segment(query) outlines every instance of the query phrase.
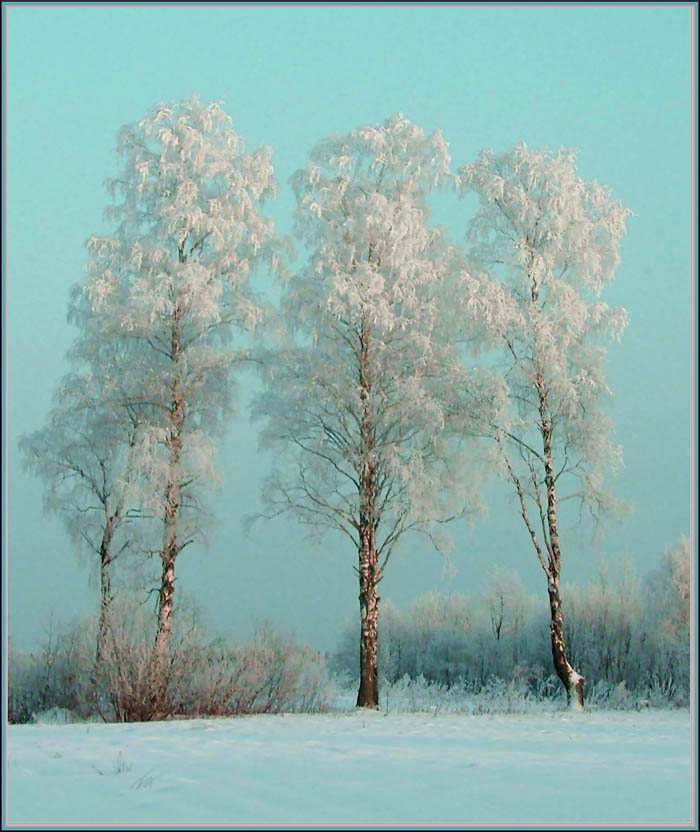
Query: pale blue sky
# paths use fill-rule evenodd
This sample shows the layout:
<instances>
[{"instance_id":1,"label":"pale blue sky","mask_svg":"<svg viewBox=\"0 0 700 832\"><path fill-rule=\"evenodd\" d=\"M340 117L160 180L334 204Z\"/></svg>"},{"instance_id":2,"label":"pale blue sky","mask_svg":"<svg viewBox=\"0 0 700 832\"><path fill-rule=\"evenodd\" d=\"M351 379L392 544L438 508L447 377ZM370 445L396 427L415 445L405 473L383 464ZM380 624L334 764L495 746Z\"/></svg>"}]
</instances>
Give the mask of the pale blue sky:
<instances>
[{"instance_id":1,"label":"pale blue sky","mask_svg":"<svg viewBox=\"0 0 700 832\"><path fill-rule=\"evenodd\" d=\"M41 426L55 385L67 368L63 356L74 335L66 323L67 290L83 274L86 237L103 229L104 179L115 171L114 133L157 102L198 94L204 99L221 99L249 147L270 144L282 193L270 210L282 232L290 232L292 200L287 181L317 139L401 112L427 130L443 128L456 168L488 145L503 151L522 138L531 145L580 147L579 172L607 184L632 211L617 280L604 299L629 308L630 325L621 344L611 347L608 364L617 440L625 446L625 467L615 482L616 493L636 504L634 518L613 528L597 543L573 530L564 551L564 580L585 580L602 554L613 566L628 556L642 573L654 566L664 548L690 532L690 334L691 330L690 109L691 7L166 7L6 7L7 293L6 344L9 630L16 647L31 648L41 636L51 610L59 621L96 608L97 592L86 565L77 563L60 521L42 514L40 484L19 469L18 436ZM232 423L219 461L227 482L215 501L218 522L210 548L188 548L178 561L178 592L192 592L208 611L213 630L246 636L253 616L268 618L323 648L332 647L346 620L356 614L355 555L338 536L319 548L310 547L290 518L258 525L247 539L241 536L241 518L257 509L258 483L272 459L256 452L256 429L248 424L246 402L251 380L243 379L239 418ZM381 595L403 605L426 591L472 592L495 564L516 568L530 591L544 593L544 578L505 489L492 488L489 522L477 529L455 526L457 577L447 581L438 558L419 540L409 541L391 563ZM439 219L460 240L473 206L447 198L440 200Z\"/></svg>"}]
</instances>

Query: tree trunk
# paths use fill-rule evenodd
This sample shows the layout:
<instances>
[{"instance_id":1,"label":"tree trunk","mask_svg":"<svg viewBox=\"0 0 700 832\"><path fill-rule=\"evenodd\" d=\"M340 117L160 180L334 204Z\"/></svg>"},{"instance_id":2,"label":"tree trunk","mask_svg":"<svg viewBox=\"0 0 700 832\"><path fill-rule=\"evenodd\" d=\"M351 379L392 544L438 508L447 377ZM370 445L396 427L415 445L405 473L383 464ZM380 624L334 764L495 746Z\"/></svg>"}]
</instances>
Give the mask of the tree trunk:
<instances>
[{"instance_id":1,"label":"tree trunk","mask_svg":"<svg viewBox=\"0 0 700 832\"><path fill-rule=\"evenodd\" d=\"M107 518L100 549L100 584L101 598L96 650L96 663L100 664L104 654L104 650L109 627L109 620L110 606L112 601L110 571L111 557L110 552L113 533L113 519Z\"/></svg>"},{"instance_id":2,"label":"tree trunk","mask_svg":"<svg viewBox=\"0 0 700 832\"><path fill-rule=\"evenodd\" d=\"M359 569L361 624L360 653L360 682L357 700L357 707L377 708L379 703L378 678L378 620L379 598L377 588L381 575L379 568L376 538L376 498L377 492L375 455L375 433L372 415L370 359L370 332L368 323L363 313L360 336L361 347L359 373L362 404L361 439L361 464L359 482L360 514L359 531L360 535L359 558Z\"/></svg>"},{"instance_id":3,"label":"tree trunk","mask_svg":"<svg viewBox=\"0 0 700 832\"><path fill-rule=\"evenodd\" d=\"M360 681L357 699L357 707L378 708L379 701L378 678L378 613L380 600L377 590L377 555L373 529L367 529L360 552L360 566L359 570L361 623L360 652Z\"/></svg>"},{"instance_id":4,"label":"tree trunk","mask_svg":"<svg viewBox=\"0 0 700 832\"><path fill-rule=\"evenodd\" d=\"M173 542L171 546L165 548L162 557L162 573L158 609L158 624L150 669L149 689L150 697L150 712L148 718L154 719L164 718L168 713L167 697L168 683L167 663L172 635L175 570L175 554L176 539L173 535Z\"/></svg>"},{"instance_id":5,"label":"tree trunk","mask_svg":"<svg viewBox=\"0 0 700 832\"><path fill-rule=\"evenodd\" d=\"M158 617L158 624L154 650L157 663L160 664L164 661L170 646L172 634L172 619L174 600L175 558L163 556L162 561L162 567L161 586L159 592Z\"/></svg>"},{"instance_id":6,"label":"tree trunk","mask_svg":"<svg viewBox=\"0 0 700 832\"><path fill-rule=\"evenodd\" d=\"M158 608L158 625L155 644L156 659L160 663L165 657L169 649L172 633L172 620L174 601L175 561L180 549L177 533L178 519L181 499L180 488L180 465L181 439L178 431L171 443L171 472L166 494L166 503L164 523L164 542L161 558L162 569Z\"/></svg>"},{"instance_id":7,"label":"tree trunk","mask_svg":"<svg viewBox=\"0 0 700 832\"><path fill-rule=\"evenodd\" d=\"M169 455L169 467L165 498L163 548L161 552L162 569L158 608L158 624L154 648L155 666L162 667L170 646L172 634L172 621L174 600L175 560L182 546L178 538L178 523L181 504L181 474L182 434L184 423L184 400L180 370L178 366L180 355L180 313L176 307L173 319L171 339L171 357L176 367L172 385L168 436L166 443Z\"/></svg>"},{"instance_id":8,"label":"tree trunk","mask_svg":"<svg viewBox=\"0 0 700 832\"><path fill-rule=\"evenodd\" d=\"M553 459L552 422L548 408L547 390L542 374L537 375L537 387L539 396L540 428L543 441L543 457L547 495L547 527L549 535L548 548L549 561L547 573L551 620L550 627L552 652L554 668L566 691L568 704L571 709L578 710L583 709L584 699L584 678L573 669L568 660L564 635L563 614L559 588L559 580L561 572L561 552L558 528L558 508L556 490L556 478Z\"/></svg>"},{"instance_id":9,"label":"tree trunk","mask_svg":"<svg viewBox=\"0 0 700 832\"><path fill-rule=\"evenodd\" d=\"M566 646L564 634L563 618L558 578L549 581L548 585L551 619L550 627L552 656L555 670L566 691L568 707L574 710L582 710L584 706L584 678L574 670L567 659Z\"/></svg>"}]
</instances>

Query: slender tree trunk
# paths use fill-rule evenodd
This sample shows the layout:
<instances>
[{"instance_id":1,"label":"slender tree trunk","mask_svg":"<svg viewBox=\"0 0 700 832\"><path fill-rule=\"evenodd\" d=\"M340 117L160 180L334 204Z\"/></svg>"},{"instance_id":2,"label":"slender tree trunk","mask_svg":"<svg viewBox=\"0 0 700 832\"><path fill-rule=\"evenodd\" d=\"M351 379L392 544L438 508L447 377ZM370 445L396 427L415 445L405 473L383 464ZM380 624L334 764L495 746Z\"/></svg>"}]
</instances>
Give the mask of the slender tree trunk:
<instances>
[{"instance_id":1,"label":"slender tree trunk","mask_svg":"<svg viewBox=\"0 0 700 832\"><path fill-rule=\"evenodd\" d=\"M166 444L169 455L169 469L165 498L163 547L161 553L161 563L162 569L158 608L158 623L154 649L154 658L157 666L162 666L170 646L173 625L172 621L174 601L175 561L182 545L178 539L178 523L181 504L181 474L182 434L184 423L184 401L181 375L178 365L181 347L180 338L179 313L176 307L173 322L171 340L171 357L176 367L171 390L171 399L168 436Z\"/></svg>"},{"instance_id":2,"label":"slender tree trunk","mask_svg":"<svg viewBox=\"0 0 700 832\"><path fill-rule=\"evenodd\" d=\"M360 659L360 681L357 699L357 707L377 708L379 703L378 676L378 616L380 599L377 590L377 558L376 545L373 545L373 530L367 530L366 540L360 550L360 593L359 597L361 616Z\"/></svg>"},{"instance_id":3,"label":"slender tree trunk","mask_svg":"<svg viewBox=\"0 0 700 832\"><path fill-rule=\"evenodd\" d=\"M379 703L378 676L378 625L379 597L377 588L381 575L378 563L375 508L376 492L375 434L371 408L371 379L369 358L370 338L368 323L363 313L360 337L361 347L359 372L363 410L361 428L361 466L359 482L360 488L360 524L359 570L361 625L360 652L360 682L357 700L357 707L377 708Z\"/></svg>"},{"instance_id":4,"label":"slender tree trunk","mask_svg":"<svg viewBox=\"0 0 700 832\"><path fill-rule=\"evenodd\" d=\"M553 460L552 443L552 423L548 411L547 390L541 373L537 378L537 385L539 397L540 425L543 442L543 455L547 496L547 525L549 536L548 552L549 556L548 587L551 620L550 624L551 644L554 668L566 691L568 704L571 709L582 710L584 705L584 677L577 673L568 661L564 632L564 621L559 586L561 570L561 552L558 528L558 508L556 492L556 479Z\"/></svg>"},{"instance_id":5,"label":"slender tree trunk","mask_svg":"<svg viewBox=\"0 0 700 832\"><path fill-rule=\"evenodd\" d=\"M170 442L170 478L167 486L164 525L164 543L161 555L161 563L162 569L158 608L158 623L155 646L156 657L159 662L163 660L169 649L172 633L172 620L174 601L175 561L180 549L177 533L181 500L180 485L180 461L182 440L180 435L181 421L180 427L172 431Z\"/></svg>"},{"instance_id":6,"label":"slender tree trunk","mask_svg":"<svg viewBox=\"0 0 700 832\"><path fill-rule=\"evenodd\" d=\"M564 632L564 625L558 579L548 581L548 586L551 620L550 626L552 655L555 670L566 691L568 705L573 710L582 710L584 705L584 677L577 673L568 661Z\"/></svg>"},{"instance_id":7,"label":"slender tree trunk","mask_svg":"<svg viewBox=\"0 0 700 832\"><path fill-rule=\"evenodd\" d=\"M169 649L172 635L172 618L174 602L175 558L164 556L162 560L162 567L161 584L159 592L158 617L158 622L155 645L155 655L158 665L163 662Z\"/></svg>"},{"instance_id":8,"label":"slender tree trunk","mask_svg":"<svg viewBox=\"0 0 700 832\"><path fill-rule=\"evenodd\" d=\"M104 654L104 650L109 627L109 620L110 606L112 601L110 572L111 558L110 552L113 533L113 519L108 517L106 523L100 547L100 586L101 598L96 650L96 663L100 664Z\"/></svg>"}]
</instances>

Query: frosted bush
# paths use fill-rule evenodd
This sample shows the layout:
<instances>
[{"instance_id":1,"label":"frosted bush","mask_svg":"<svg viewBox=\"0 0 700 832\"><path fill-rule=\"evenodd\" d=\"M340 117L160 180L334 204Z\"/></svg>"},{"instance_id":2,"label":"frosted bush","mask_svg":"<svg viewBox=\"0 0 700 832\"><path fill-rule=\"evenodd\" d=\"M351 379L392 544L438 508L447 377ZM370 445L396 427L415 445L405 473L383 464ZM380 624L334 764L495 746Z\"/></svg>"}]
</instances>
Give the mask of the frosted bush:
<instances>
[{"instance_id":1,"label":"frosted bush","mask_svg":"<svg viewBox=\"0 0 700 832\"><path fill-rule=\"evenodd\" d=\"M115 604L100 664L95 664L93 623L82 622L51 639L44 649L34 654L11 651L9 659L8 719L11 723L76 721L97 718L110 722L131 722L189 716L227 716L256 713L321 712L329 709L337 690L328 677L322 655L267 626L259 627L250 644L238 646L206 641L194 618L178 632L165 664L153 662L154 623L150 611L136 604ZM183 612L178 619L184 625L187 620Z\"/></svg>"}]
</instances>

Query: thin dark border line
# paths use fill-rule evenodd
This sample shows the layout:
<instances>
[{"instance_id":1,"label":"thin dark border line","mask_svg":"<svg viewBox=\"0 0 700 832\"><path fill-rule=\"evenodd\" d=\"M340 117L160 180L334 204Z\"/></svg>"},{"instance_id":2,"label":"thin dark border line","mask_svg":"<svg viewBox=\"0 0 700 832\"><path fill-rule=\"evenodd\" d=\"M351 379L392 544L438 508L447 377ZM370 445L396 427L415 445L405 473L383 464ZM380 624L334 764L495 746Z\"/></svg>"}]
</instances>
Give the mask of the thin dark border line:
<instances>
[{"instance_id":1,"label":"thin dark border line","mask_svg":"<svg viewBox=\"0 0 700 832\"><path fill-rule=\"evenodd\" d=\"M183 7L187 8L202 7L212 8L219 7L271 7L275 8L292 7L315 7L332 8L336 7L349 8L390 7L411 8L415 7L496 8L541 8L554 6L559 8L576 7L608 7L619 8L626 7L645 8L650 7L697 8L697 2L638 2L631 3L621 2L560 2L556 3L542 2L483 2L421 2L408 2L401 0L394 2L374 2L363 0L356 2L288 2L269 0L262 2L233 2L229 0L218 2L149 2L118 2L118 0L107 0L103 2L4 2L2 7L42 7L46 8L55 7L91 8L104 7L163 7L172 8Z\"/></svg>"}]
</instances>

